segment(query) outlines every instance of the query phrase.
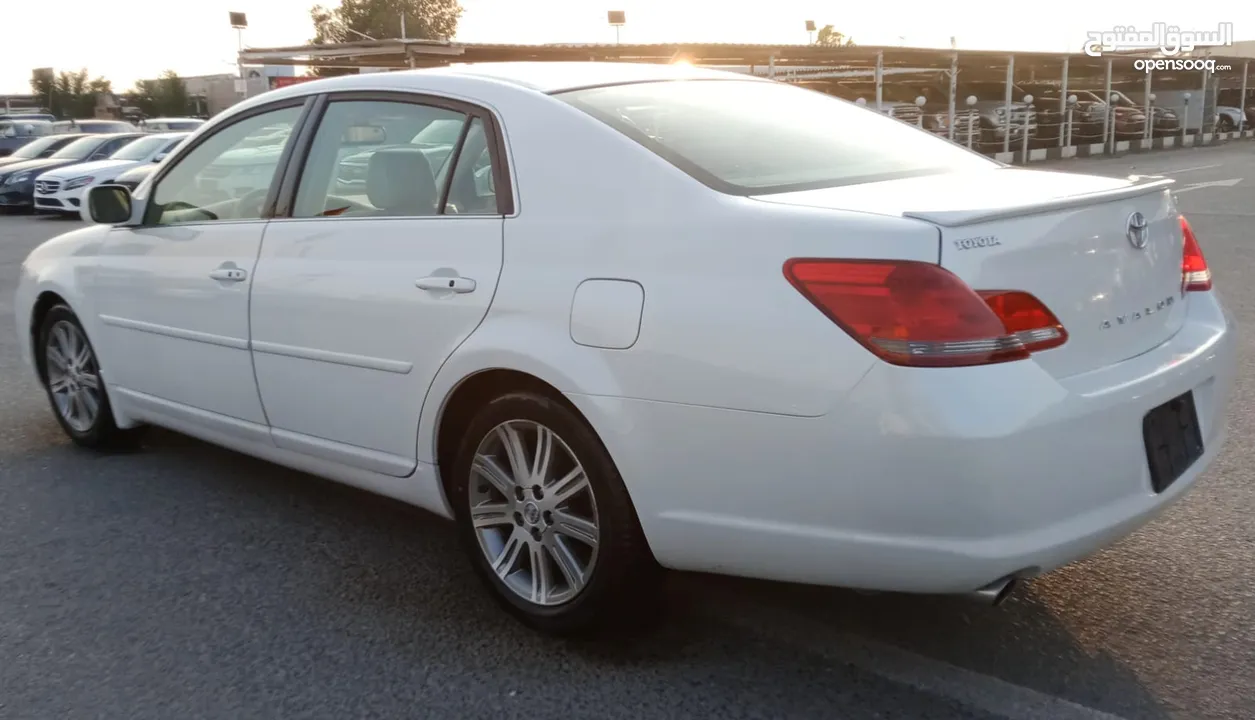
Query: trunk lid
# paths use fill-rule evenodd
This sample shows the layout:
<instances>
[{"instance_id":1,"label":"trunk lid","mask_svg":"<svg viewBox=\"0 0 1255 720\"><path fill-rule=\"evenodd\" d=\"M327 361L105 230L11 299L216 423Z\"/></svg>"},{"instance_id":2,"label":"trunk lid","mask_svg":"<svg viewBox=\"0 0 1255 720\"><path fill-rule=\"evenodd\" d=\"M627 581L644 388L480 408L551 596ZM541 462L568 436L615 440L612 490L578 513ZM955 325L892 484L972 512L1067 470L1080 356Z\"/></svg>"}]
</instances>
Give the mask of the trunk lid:
<instances>
[{"instance_id":1,"label":"trunk lid","mask_svg":"<svg viewBox=\"0 0 1255 720\"><path fill-rule=\"evenodd\" d=\"M939 230L939 263L977 290L1018 290L1033 294L1054 313L1070 335L1065 345L1033 354L1036 362L1059 379L1101 368L1147 352L1172 337L1184 323L1185 311L1181 272L1183 237L1175 204L1168 187L1171 181L1160 178L1110 178L1007 168L968 173L939 175L758 197L762 201L853 210L913 218L933 224ZM1146 231L1129 230L1133 213L1141 213Z\"/></svg>"}]
</instances>

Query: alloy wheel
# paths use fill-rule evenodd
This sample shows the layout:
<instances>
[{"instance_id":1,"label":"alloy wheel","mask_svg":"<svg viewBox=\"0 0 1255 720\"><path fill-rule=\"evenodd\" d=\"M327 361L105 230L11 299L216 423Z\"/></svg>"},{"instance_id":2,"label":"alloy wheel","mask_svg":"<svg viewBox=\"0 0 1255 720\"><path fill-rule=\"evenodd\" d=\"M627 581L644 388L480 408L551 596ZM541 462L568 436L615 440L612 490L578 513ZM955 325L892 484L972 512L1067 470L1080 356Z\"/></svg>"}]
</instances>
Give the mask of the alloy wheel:
<instances>
[{"instance_id":1,"label":"alloy wheel","mask_svg":"<svg viewBox=\"0 0 1255 720\"><path fill-rule=\"evenodd\" d=\"M81 329L73 323L62 320L53 325L48 335L45 353L48 387L57 411L66 424L76 431L82 433L89 432L96 422L102 403L102 396L98 367L90 346Z\"/></svg>"},{"instance_id":2,"label":"alloy wheel","mask_svg":"<svg viewBox=\"0 0 1255 720\"><path fill-rule=\"evenodd\" d=\"M481 440L473 458L469 490L470 518L481 549L496 577L518 597L539 606L556 606L571 601L587 586L596 564L601 536L596 500L584 468L566 443L548 427L532 421L513 420L498 425Z\"/></svg>"}]
</instances>

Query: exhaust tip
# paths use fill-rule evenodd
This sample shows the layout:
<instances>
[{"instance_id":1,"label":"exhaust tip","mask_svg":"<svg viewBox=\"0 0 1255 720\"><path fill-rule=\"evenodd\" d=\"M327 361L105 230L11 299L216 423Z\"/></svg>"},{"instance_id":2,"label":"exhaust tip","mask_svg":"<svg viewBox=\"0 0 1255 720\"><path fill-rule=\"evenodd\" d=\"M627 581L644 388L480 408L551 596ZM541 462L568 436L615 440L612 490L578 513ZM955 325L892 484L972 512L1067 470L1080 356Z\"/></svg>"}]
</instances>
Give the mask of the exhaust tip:
<instances>
[{"instance_id":1,"label":"exhaust tip","mask_svg":"<svg viewBox=\"0 0 1255 720\"><path fill-rule=\"evenodd\" d=\"M982 604L993 606L1001 605L1018 587L1019 583L1015 576L1010 576L994 582L969 594L971 598Z\"/></svg>"}]
</instances>

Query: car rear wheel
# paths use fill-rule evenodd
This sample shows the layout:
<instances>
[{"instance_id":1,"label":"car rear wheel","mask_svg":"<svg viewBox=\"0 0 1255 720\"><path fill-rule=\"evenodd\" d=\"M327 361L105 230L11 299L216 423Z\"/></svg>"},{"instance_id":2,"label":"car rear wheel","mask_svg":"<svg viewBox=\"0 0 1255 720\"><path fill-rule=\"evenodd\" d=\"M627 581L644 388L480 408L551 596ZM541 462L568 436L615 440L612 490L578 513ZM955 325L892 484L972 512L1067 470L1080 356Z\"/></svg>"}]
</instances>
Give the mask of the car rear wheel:
<instances>
[{"instance_id":1,"label":"car rear wheel","mask_svg":"<svg viewBox=\"0 0 1255 720\"><path fill-rule=\"evenodd\" d=\"M595 434L575 412L554 398L528 392L504 395L485 405L470 423L455 462L452 495L461 536L477 572L501 605L532 628L555 634L568 635L605 629L608 622L648 619L654 612L660 571L648 549L628 494L610 457Z\"/></svg>"},{"instance_id":2,"label":"car rear wheel","mask_svg":"<svg viewBox=\"0 0 1255 720\"><path fill-rule=\"evenodd\" d=\"M140 429L122 430L115 423L107 391L94 350L75 314L64 304L50 309L43 319L38 336L39 361L48 398L55 416L65 433L78 445L99 449L132 449L137 443Z\"/></svg>"}]
</instances>

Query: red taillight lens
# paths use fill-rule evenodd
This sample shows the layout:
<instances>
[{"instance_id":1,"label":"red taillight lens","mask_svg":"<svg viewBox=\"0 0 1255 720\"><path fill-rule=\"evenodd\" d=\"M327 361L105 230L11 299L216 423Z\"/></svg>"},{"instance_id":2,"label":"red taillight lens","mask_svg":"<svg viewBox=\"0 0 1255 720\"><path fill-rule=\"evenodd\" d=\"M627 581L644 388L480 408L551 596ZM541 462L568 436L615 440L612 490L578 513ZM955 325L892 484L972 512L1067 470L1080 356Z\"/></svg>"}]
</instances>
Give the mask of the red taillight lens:
<instances>
[{"instance_id":1,"label":"red taillight lens","mask_svg":"<svg viewBox=\"0 0 1255 720\"><path fill-rule=\"evenodd\" d=\"M794 287L846 332L880 358L893 364L922 367L949 367L990 364L1028 358L1031 351L1055 347L1066 341L1066 333L1053 314L1032 295L1015 291L992 291L979 295L951 272L932 264L911 261L792 259L784 265L784 274Z\"/></svg>"},{"instance_id":2,"label":"red taillight lens","mask_svg":"<svg viewBox=\"0 0 1255 720\"><path fill-rule=\"evenodd\" d=\"M1185 217L1181 215L1180 220L1184 238L1184 243L1182 267L1182 287L1184 292L1199 291L1208 291L1212 289L1212 283L1211 274L1200 246L1190 226Z\"/></svg>"}]
</instances>

